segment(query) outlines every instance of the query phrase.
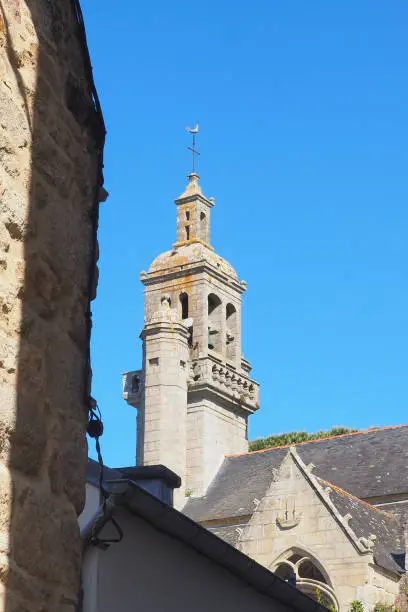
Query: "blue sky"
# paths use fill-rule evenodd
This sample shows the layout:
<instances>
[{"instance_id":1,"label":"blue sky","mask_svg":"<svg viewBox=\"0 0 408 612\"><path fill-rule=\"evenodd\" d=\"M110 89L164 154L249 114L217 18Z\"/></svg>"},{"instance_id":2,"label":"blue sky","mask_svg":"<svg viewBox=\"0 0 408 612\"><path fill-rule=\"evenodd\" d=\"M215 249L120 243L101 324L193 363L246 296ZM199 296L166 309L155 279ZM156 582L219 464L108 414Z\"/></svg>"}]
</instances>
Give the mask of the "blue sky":
<instances>
[{"instance_id":1,"label":"blue sky","mask_svg":"<svg viewBox=\"0 0 408 612\"><path fill-rule=\"evenodd\" d=\"M261 411L250 419L250 438L293 429L317 430L335 425L363 427L405 423L407 406L408 286L407 280L408 56L408 4L403 0L316 1L226 0L131 2L82 0L94 71L108 130L105 158L105 185L111 196L100 208L100 282L94 313L92 350L95 392L106 426L103 441L104 461L113 467L135 462L135 413L121 398L121 373L141 366L140 332L143 325L143 293L138 274L174 242L176 210L173 201L183 191L190 166L185 125L201 122L199 171L204 194L217 197L212 216L212 242L217 252L231 262L248 285L243 308L243 351L253 365L253 375L261 384Z\"/></svg>"}]
</instances>

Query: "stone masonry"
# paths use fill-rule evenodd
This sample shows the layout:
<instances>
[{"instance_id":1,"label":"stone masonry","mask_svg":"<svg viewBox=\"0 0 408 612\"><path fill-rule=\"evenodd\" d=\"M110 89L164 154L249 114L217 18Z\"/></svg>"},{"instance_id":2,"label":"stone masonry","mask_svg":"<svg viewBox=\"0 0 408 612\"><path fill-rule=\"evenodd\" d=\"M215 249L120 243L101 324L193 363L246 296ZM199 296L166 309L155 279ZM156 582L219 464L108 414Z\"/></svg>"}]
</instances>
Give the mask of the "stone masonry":
<instances>
[{"instance_id":1,"label":"stone masonry","mask_svg":"<svg viewBox=\"0 0 408 612\"><path fill-rule=\"evenodd\" d=\"M241 297L246 288L245 281L240 282L232 266L215 253L210 243L210 213L215 201L204 196L199 185L199 176L193 173L183 194L176 200L177 212L177 240L172 249L156 258L147 272L141 272L141 279L145 287L145 326L142 333L144 357L142 369L124 374L124 398L138 409L137 462L143 464L163 463L180 475L183 484L175 503L181 508L185 502L184 493L195 496L203 494L217 471L225 454L247 451L247 417L258 409L259 385L249 377L251 367L241 354Z\"/></svg>"},{"instance_id":2,"label":"stone masonry","mask_svg":"<svg viewBox=\"0 0 408 612\"><path fill-rule=\"evenodd\" d=\"M243 552L261 564L276 572L291 554L307 554L313 561L317 556L321 572L328 578L325 585L305 581L305 587L309 586L311 596L316 586L327 594L339 612L349 612L351 601L358 600L365 602L367 609L372 610L375 603L393 604L399 592L399 576L387 572L374 564L372 545L361 538L357 538L350 524L351 515L345 517L341 516L332 502L330 487L322 487L313 475L314 464L306 466L293 448L283 462L264 497L258 501L255 511L245 527L241 531L237 546ZM304 590L301 577L298 581L298 587Z\"/></svg>"},{"instance_id":3,"label":"stone masonry","mask_svg":"<svg viewBox=\"0 0 408 612\"><path fill-rule=\"evenodd\" d=\"M88 321L89 302L94 296L98 191L101 184L100 157L104 134L103 124L95 106L83 36L75 12L76 2L68 0L0 0L0 406L0 611L71 612L75 611L79 585L81 550L76 517L83 508L86 458L85 432L87 417L89 328Z\"/></svg>"}]
</instances>

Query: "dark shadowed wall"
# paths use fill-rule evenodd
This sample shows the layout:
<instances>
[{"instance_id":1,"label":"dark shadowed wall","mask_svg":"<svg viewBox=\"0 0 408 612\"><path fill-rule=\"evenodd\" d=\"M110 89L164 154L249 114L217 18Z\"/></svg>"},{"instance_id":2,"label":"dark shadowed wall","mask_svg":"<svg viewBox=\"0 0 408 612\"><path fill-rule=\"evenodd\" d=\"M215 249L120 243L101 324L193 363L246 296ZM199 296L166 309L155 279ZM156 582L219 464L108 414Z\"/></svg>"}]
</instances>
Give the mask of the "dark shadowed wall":
<instances>
[{"instance_id":1,"label":"dark shadowed wall","mask_svg":"<svg viewBox=\"0 0 408 612\"><path fill-rule=\"evenodd\" d=\"M0 0L0 515L0 548L1 610L8 612L72 612L75 608L79 584L81 554L77 518L84 502L89 345L89 302L93 296L95 283L97 196L101 180L100 163L104 132L102 119L95 105L83 36L73 0Z\"/></svg>"}]
</instances>

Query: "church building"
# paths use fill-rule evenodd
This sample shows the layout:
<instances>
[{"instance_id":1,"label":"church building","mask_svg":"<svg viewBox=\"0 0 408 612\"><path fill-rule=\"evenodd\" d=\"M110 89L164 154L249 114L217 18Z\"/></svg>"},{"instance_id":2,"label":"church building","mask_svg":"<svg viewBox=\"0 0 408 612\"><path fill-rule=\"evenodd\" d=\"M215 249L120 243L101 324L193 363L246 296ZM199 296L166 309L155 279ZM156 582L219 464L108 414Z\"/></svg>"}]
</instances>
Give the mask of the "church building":
<instances>
[{"instance_id":1,"label":"church building","mask_svg":"<svg viewBox=\"0 0 408 612\"><path fill-rule=\"evenodd\" d=\"M175 492L175 506L189 517L282 578L296 582L297 588L331 609L340 612L352 610L379 611L408 610L408 594L405 581L405 518L408 514L408 426L375 429L261 451L248 452L248 419L259 407L259 385L251 376L251 366L241 352L241 299L246 287L230 264L215 253L210 243L210 216L215 199L203 196L197 174L192 172L185 190L175 202L177 211L177 237L172 249L158 256L140 278L145 288L142 368L123 375L123 394L126 401L137 409L137 465L165 465L181 477L182 487Z\"/></svg>"}]
</instances>

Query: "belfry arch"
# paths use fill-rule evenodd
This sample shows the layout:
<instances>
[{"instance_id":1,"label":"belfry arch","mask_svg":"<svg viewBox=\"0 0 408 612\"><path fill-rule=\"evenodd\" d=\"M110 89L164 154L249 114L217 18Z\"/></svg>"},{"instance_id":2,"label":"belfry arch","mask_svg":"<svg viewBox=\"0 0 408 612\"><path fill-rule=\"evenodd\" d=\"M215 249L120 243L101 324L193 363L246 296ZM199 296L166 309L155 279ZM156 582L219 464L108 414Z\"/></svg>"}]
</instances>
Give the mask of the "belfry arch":
<instances>
[{"instance_id":1,"label":"belfry arch","mask_svg":"<svg viewBox=\"0 0 408 612\"><path fill-rule=\"evenodd\" d=\"M231 302L226 305L226 356L228 360L233 361L237 360L238 333L238 323L237 318L238 316L236 308Z\"/></svg>"},{"instance_id":2,"label":"belfry arch","mask_svg":"<svg viewBox=\"0 0 408 612\"><path fill-rule=\"evenodd\" d=\"M222 336L221 332L222 328L222 303L220 298L215 293L210 293L208 296L208 348L217 352L218 353L222 353Z\"/></svg>"}]
</instances>

